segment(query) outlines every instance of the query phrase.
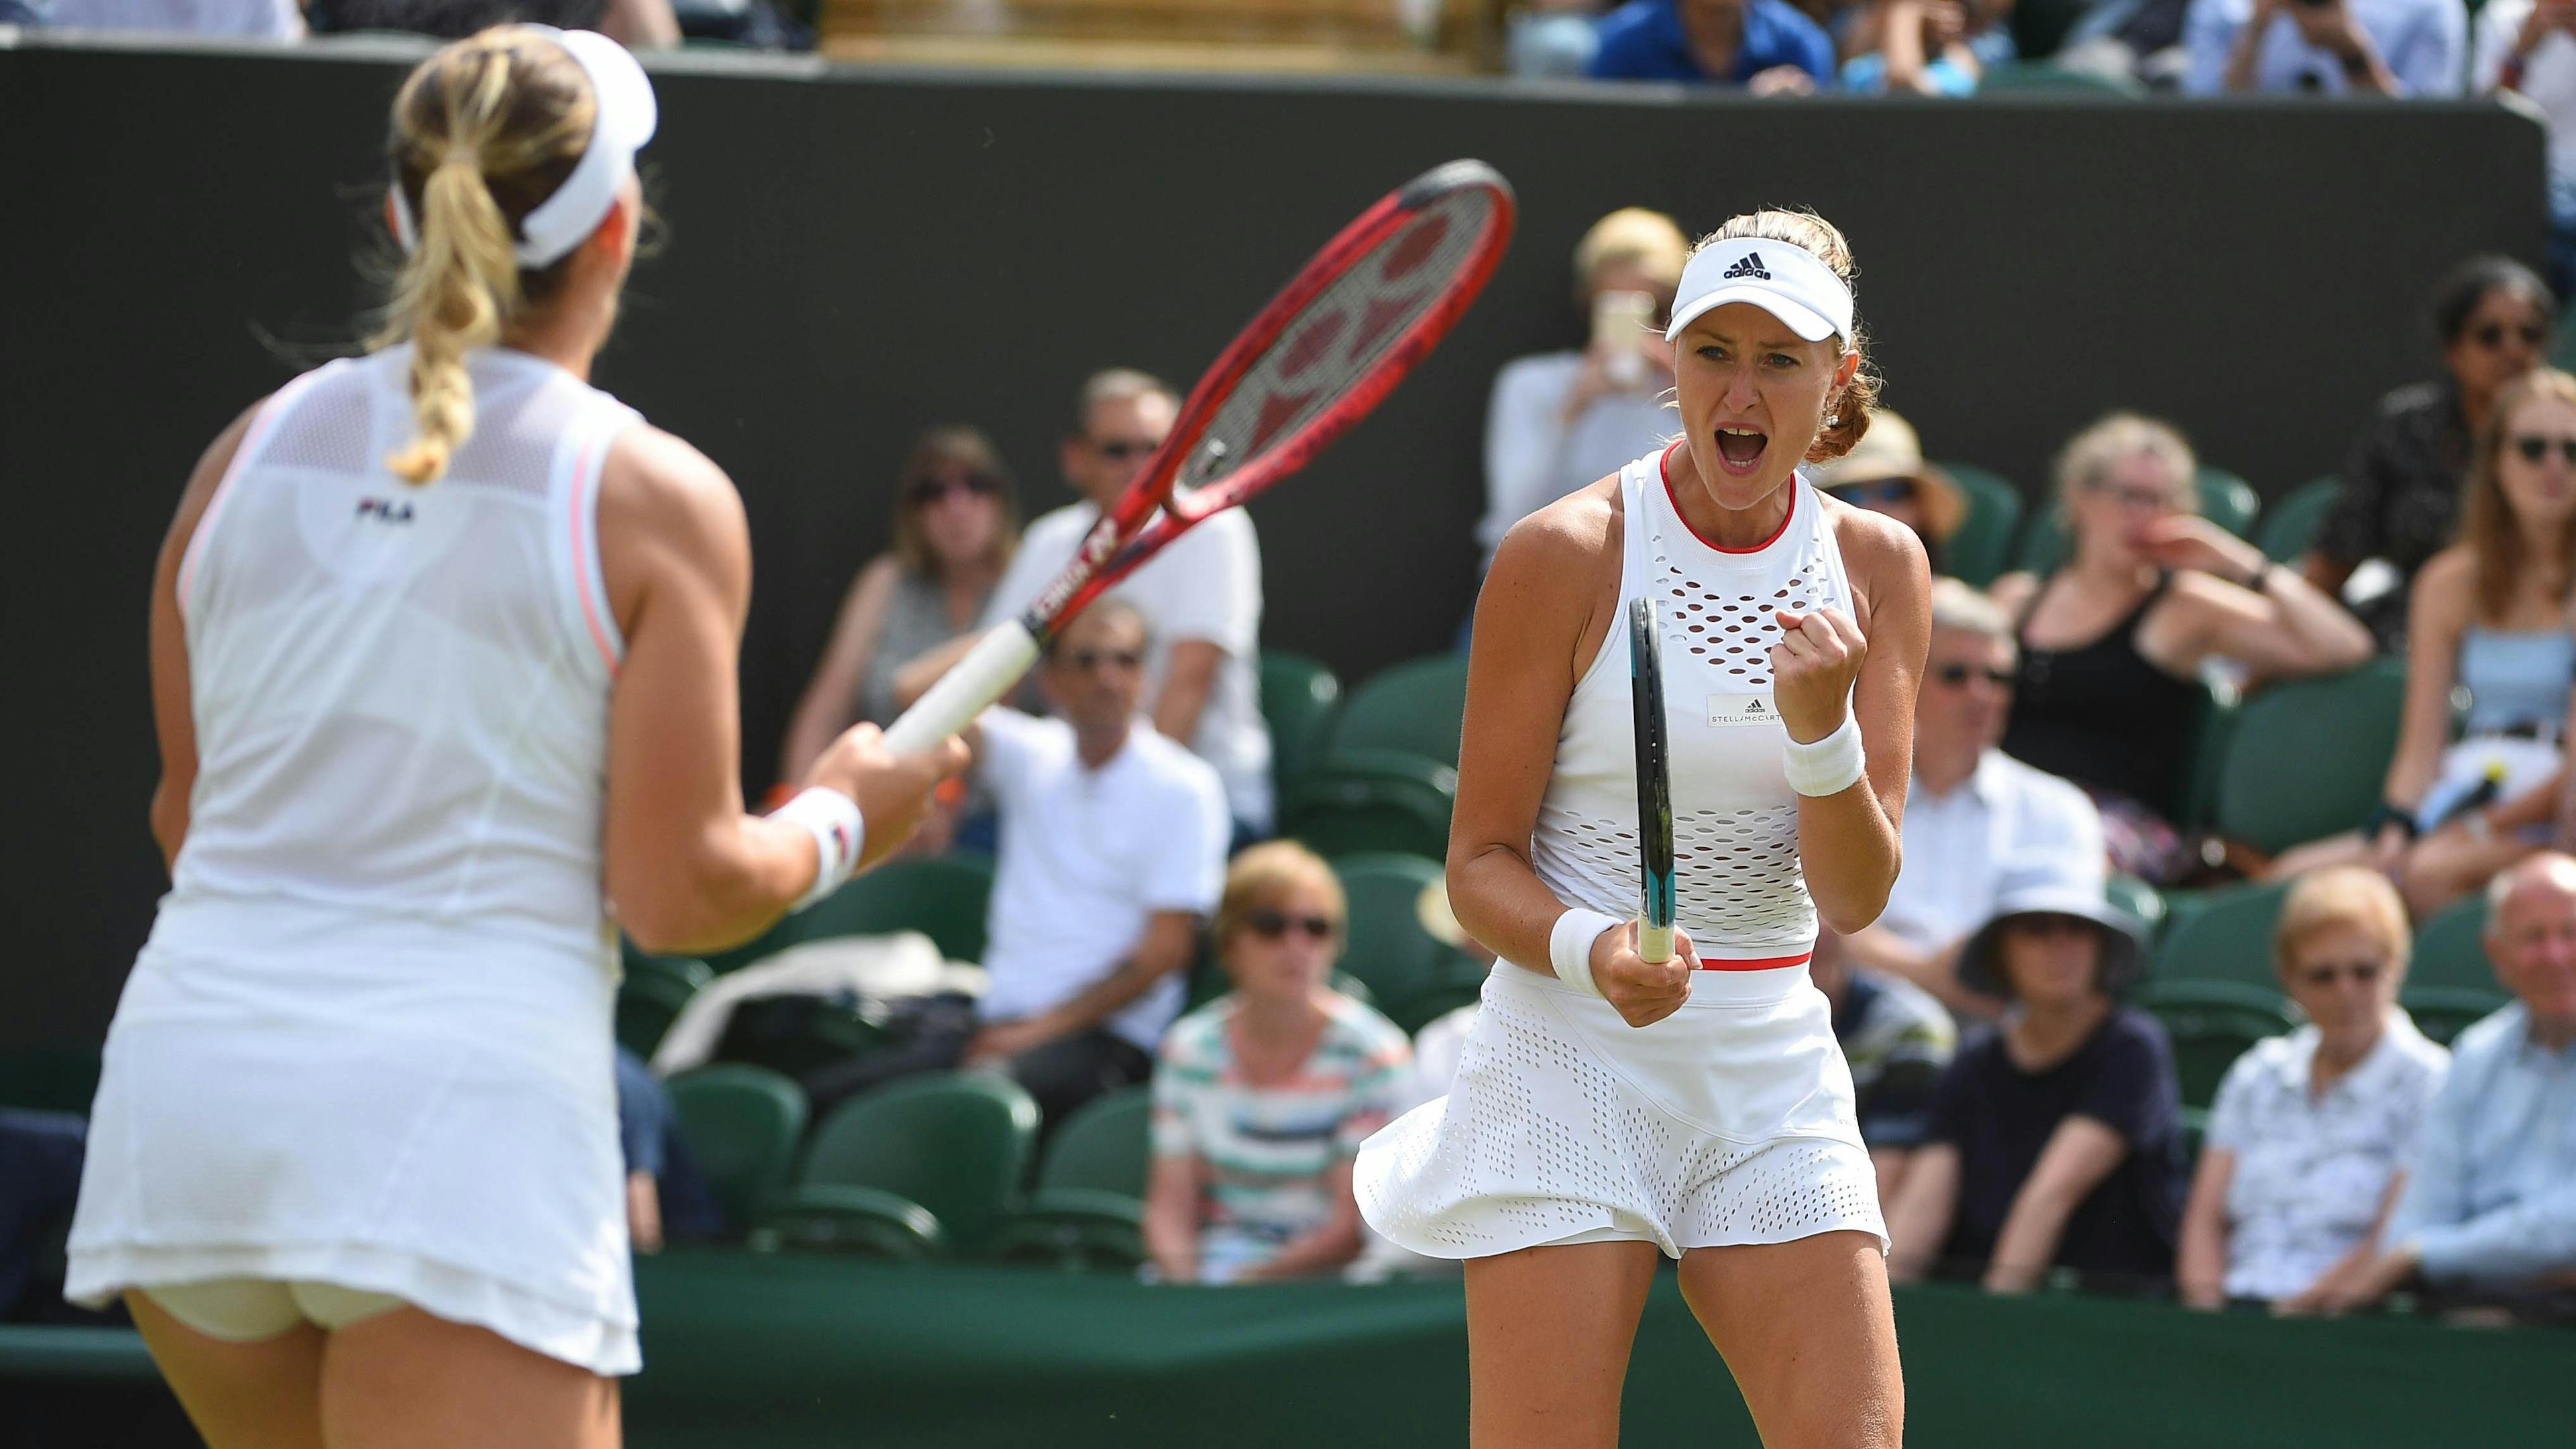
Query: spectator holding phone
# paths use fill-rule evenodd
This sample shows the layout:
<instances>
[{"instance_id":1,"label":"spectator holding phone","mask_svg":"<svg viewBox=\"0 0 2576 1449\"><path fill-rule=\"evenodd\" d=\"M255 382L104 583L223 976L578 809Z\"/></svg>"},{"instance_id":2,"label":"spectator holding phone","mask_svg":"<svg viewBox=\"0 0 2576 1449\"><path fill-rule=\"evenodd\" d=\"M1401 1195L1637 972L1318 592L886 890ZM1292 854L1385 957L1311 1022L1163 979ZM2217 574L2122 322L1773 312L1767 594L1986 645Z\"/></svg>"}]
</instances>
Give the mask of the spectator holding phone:
<instances>
[{"instance_id":1,"label":"spectator holding phone","mask_svg":"<svg viewBox=\"0 0 2576 1449\"><path fill-rule=\"evenodd\" d=\"M2490 0L2478 13L2471 71L2473 92L2484 96L2513 92L2538 108L2547 121L2550 230L2549 283L2561 298L2576 293L2576 0Z\"/></svg>"},{"instance_id":2,"label":"spectator holding phone","mask_svg":"<svg viewBox=\"0 0 2576 1449\"><path fill-rule=\"evenodd\" d=\"M2462 94L2468 16L2460 0L2194 0L2185 27L2191 61L2183 89L2196 94L2235 92L2456 96Z\"/></svg>"}]
</instances>

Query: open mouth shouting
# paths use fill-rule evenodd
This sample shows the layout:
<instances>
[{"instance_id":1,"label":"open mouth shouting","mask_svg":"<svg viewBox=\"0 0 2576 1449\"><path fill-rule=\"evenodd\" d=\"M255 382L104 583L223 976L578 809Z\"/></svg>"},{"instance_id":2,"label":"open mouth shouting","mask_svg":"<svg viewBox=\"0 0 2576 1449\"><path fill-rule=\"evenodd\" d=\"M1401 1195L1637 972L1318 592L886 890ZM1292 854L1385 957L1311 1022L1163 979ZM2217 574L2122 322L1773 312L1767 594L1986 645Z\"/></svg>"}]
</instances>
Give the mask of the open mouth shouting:
<instances>
[{"instance_id":1,"label":"open mouth shouting","mask_svg":"<svg viewBox=\"0 0 2576 1449\"><path fill-rule=\"evenodd\" d=\"M1715 435L1721 467L1732 477L1749 478L1758 470L1768 442L1767 434L1757 428L1749 426L1720 426Z\"/></svg>"}]
</instances>

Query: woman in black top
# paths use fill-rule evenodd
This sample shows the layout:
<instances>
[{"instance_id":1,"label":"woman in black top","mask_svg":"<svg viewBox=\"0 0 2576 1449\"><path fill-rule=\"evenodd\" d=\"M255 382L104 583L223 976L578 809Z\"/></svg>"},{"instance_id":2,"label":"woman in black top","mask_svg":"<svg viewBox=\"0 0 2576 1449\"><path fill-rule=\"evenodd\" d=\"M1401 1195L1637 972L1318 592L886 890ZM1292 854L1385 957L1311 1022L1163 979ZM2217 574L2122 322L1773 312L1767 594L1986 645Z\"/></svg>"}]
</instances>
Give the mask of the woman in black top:
<instances>
[{"instance_id":1,"label":"woman in black top","mask_svg":"<svg viewBox=\"0 0 2576 1449\"><path fill-rule=\"evenodd\" d=\"M2385 396L2355 441L2341 476L2342 488L2301 565L2305 578L2336 595L2363 560L2380 558L2398 569L2400 586L2363 604L2361 612L2385 651L2402 651L2411 582L2426 561L2456 540L2459 503L2474 438L2504 386L2535 367L2547 355L2554 309L2547 285L2528 268L2505 257L2474 257L2446 276L2437 293L2432 321L2443 353L2443 377L2398 388Z\"/></svg>"},{"instance_id":2,"label":"woman in black top","mask_svg":"<svg viewBox=\"0 0 2576 1449\"><path fill-rule=\"evenodd\" d=\"M2169 1279L2186 1185L2178 1087L2168 1037L2155 1019L2118 1001L2138 972L2142 953L2138 926L2081 877L2069 880L2051 863L2038 863L2009 879L1995 917L1963 946L1962 981L2014 1002L2003 1024L1964 1045L1936 1088L1927 1141L1915 1154L1890 1210L1891 1276L1903 1282L1933 1272L1976 1272L1992 1292L2027 1292L2053 1266L2069 1267L2111 1286L2132 1286Z\"/></svg>"},{"instance_id":3,"label":"woman in black top","mask_svg":"<svg viewBox=\"0 0 2576 1449\"><path fill-rule=\"evenodd\" d=\"M2077 435L2059 458L2058 483L2074 545L2069 563L2045 579L2018 572L1997 581L1993 595L2019 618L2019 680L2002 748L2014 758L2082 785L2102 810L2112 866L2162 884L2183 864L2172 815L2196 710L2203 693L2197 673L2214 656L2235 660L2261 676L2291 676L2349 668L2368 658L2369 633L2331 597L2195 513L2194 461L2187 443L2170 424L2116 412Z\"/></svg>"}]
</instances>

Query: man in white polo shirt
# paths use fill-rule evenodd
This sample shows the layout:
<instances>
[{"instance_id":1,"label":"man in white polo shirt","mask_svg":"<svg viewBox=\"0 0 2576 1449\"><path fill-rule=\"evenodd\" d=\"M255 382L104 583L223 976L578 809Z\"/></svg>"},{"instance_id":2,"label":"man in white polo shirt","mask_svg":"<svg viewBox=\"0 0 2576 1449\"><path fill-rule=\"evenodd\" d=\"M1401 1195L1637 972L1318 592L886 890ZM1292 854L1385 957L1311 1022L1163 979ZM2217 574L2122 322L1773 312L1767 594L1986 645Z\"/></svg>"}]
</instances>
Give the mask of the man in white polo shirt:
<instances>
[{"instance_id":1,"label":"man in white polo shirt","mask_svg":"<svg viewBox=\"0 0 2576 1449\"><path fill-rule=\"evenodd\" d=\"M1994 913L2004 863L2046 858L2069 878L2100 889L2106 870L2101 824L2096 809L2078 787L2007 757L1996 748L2009 713L2016 658L2010 619L1992 600L1960 581L1944 578L1933 584L1931 643L1918 696L1912 775L1903 821L1901 871L1878 923L1848 938L1849 953L1863 966L1914 982L1960 1014L1989 1017L2003 1005L1959 985L1956 967L1960 945Z\"/></svg>"}]
</instances>

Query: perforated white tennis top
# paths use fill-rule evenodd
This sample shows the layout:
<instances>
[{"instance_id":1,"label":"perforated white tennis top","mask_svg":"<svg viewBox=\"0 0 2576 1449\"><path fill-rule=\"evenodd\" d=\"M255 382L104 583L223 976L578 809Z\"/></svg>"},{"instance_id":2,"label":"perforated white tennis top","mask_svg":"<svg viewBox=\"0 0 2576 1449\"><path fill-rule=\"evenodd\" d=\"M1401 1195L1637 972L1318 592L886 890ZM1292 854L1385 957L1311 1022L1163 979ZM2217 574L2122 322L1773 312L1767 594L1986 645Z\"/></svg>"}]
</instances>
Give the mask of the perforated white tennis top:
<instances>
[{"instance_id":1,"label":"perforated white tennis top","mask_svg":"<svg viewBox=\"0 0 2576 1449\"><path fill-rule=\"evenodd\" d=\"M1853 608L1847 574L1818 494L1803 478L1793 479L1794 499L1778 534L1752 550L1725 549L1699 538L1678 513L1665 467L1671 449L1632 462L1618 475L1626 507L1618 620L1641 591L1654 589L1660 606L1678 917L1705 963L1728 963L1693 979L1693 999L1773 1000L1804 984L1817 924L1797 853L1797 799L1784 774L1785 733L1772 697L1768 650L1781 638L1774 609ZM1613 626L1568 701L1552 780L1532 834L1535 873L1566 903L1624 917L1635 914L1639 893L1635 746L1627 629Z\"/></svg>"},{"instance_id":2,"label":"perforated white tennis top","mask_svg":"<svg viewBox=\"0 0 2576 1449\"><path fill-rule=\"evenodd\" d=\"M609 692L624 647L601 580L594 511L603 458L633 411L547 361L499 348L469 354L476 426L444 476L425 488L404 484L382 464L413 432L408 346L326 365L287 384L256 415L187 548L179 577L199 760L187 836L155 936L157 946L241 948L241 933L345 919L400 925L405 945L432 946L450 933L600 961L604 927L601 845Z\"/></svg>"}]
</instances>

